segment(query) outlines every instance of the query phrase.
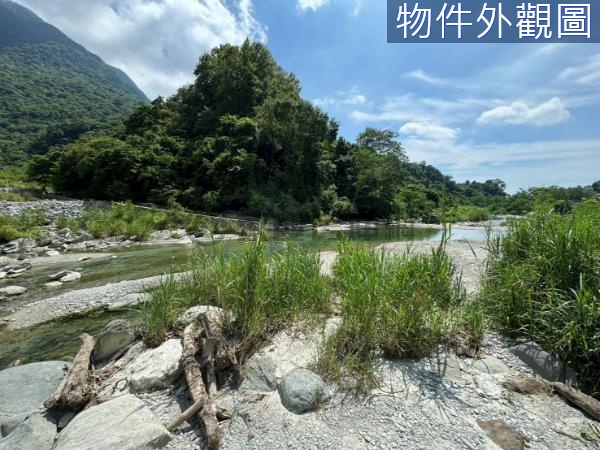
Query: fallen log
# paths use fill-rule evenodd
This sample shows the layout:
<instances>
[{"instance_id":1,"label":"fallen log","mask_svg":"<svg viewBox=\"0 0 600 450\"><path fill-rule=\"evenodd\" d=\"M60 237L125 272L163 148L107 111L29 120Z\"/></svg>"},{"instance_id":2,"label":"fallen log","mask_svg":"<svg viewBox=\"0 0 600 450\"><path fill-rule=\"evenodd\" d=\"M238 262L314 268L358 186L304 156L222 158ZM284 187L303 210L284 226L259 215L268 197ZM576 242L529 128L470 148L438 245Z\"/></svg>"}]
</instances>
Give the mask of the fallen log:
<instances>
[{"instance_id":1,"label":"fallen log","mask_svg":"<svg viewBox=\"0 0 600 450\"><path fill-rule=\"evenodd\" d=\"M600 421L600 401L593 398L576 389L570 387L561 382L552 382L551 384L556 392L568 401L594 418L595 420Z\"/></svg>"},{"instance_id":2,"label":"fallen log","mask_svg":"<svg viewBox=\"0 0 600 450\"><path fill-rule=\"evenodd\" d=\"M90 378L91 355L95 345L95 341L93 337L85 333L80 336L82 345L65 377L62 380L55 392L43 405L48 409L58 407L79 410L85 407L92 397L94 392L94 384Z\"/></svg>"},{"instance_id":3,"label":"fallen log","mask_svg":"<svg viewBox=\"0 0 600 450\"><path fill-rule=\"evenodd\" d=\"M506 388L512 391L529 395L534 394L548 394L553 392L557 394L598 421L600 421L600 402L592 397L561 382L551 382L526 376L520 375L507 380L504 384Z\"/></svg>"},{"instance_id":4,"label":"fallen log","mask_svg":"<svg viewBox=\"0 0 600 450\"><path fill-rule=\"evenodd\" d=\"M191 396L195 404L200 402L201 408L199 415L199 419L203 427L209 450L215 450L219 448L221 440L221 432L216 415L216 409L214 404L209 396L205 387L202 375L201 367L196 358L197 349L196 338L196 322L193 322L185 328L183 336L183 354L182 359L184 372Z\"/></svg>"}]
</instances>

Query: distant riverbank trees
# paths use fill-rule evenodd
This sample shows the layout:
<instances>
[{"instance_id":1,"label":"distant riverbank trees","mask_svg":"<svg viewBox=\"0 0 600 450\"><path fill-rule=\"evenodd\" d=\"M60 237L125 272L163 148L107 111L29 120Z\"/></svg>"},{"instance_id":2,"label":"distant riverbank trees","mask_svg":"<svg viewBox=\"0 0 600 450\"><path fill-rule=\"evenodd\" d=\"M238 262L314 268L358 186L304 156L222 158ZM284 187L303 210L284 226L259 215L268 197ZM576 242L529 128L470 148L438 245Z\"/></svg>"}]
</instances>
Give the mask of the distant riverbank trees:
<instances>
[{"instance_id":1,"label":"distant riverbank trees","mask_svg":"<svg viewBox=\"0 0 600 450\"><path fill-rule=\"evenodd\" d=\"M223 45L202 56L195 72L196 80L168 99L158 98L149 104L144 104L108 134L85 135L74 142L32 158L29 168L31 178L71 196L111 200L128 200L167 204L178 203L189 208L214 212L235 211L245 214L295 222L358 218L370 219L383 218L414 219L432 222L444 219L471 220L470 216L481 218L503 210L507 197L502 180L458 183L427 163L410 163L394 132L367 128L353 144L338 136L338 124L316 106L300 97L300 85L296 77L280 68L264 44L247 42L240 46Z\"/></svg>"}]
</instances>

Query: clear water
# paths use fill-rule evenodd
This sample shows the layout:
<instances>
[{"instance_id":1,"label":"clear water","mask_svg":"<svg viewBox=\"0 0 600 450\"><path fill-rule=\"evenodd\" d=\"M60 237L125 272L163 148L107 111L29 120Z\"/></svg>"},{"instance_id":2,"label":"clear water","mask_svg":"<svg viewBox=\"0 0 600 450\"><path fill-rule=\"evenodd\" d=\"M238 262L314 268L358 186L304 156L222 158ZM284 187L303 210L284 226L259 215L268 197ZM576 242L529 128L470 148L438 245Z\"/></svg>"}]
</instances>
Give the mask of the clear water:
<instances>
[{"instance_id":1,"label":"clear water","mask_svg":"<svg viewBox=\"0 0 600 450\"><path fill-rule=\"evenodd\" d=\"M141 246L108 250L105 258L62 264L51 267L35 268L28 271L14 282L30 289L25 295L3 302L0 306L0 315L7 314L7 308L55 295L70 290L102 285L113 282L161 274L184 264L192 248L183 245ZM135 322L140 314L134 309L117 312L100 311L66 318L25 330L11 331L0 328L0 370L19 358L24 363L44 360L71 359L78 350L80 343L78 336L84 332L96 334L109 322L117 318L125 318ZM327 232L272 232L267 245L268 252L274 250L287 241L319 251L335 250L336 242L343 237L375 246L386 242L440 240L442 236L442 230L394 226L374 229ZM59 270L79 270L82 274L81 280L50 293L43 288L43 283L47 282L48 275ZM485 239L485 232L478 230L452 229L451 239ZM218 243L234 253L242 247L242 242L231 241Z\"/></svg>"}]
</instances>

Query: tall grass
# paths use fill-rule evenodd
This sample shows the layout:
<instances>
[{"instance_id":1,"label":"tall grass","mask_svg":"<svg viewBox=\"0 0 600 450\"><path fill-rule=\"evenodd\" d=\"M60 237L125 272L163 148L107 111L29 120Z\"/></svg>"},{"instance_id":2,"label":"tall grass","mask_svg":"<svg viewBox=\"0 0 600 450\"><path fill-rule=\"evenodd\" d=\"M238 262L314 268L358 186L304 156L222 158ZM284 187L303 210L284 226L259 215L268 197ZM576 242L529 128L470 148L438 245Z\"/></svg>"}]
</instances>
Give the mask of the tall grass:
<instances>
[{"instance_id":1,"label":"tall grass","mask_svg":"<svg viewBox=\"0 0 600 450\"><path fill-rule=\"evenodd\" d=\"M172 328L177 314L192 306L201 304L218 306L227 311L224 325L228 333L245 342L249 347L261 341L270 334L293 322L314 318L329 313L331 295L330 282L320 273L320 262L318 254L290 244L270 255L265 251L264 238L261 232L256 240L246 243L242 251L234 254L229 254L219 245L207 251L201 249L191 258L189 272L173 289L168 285L162 287L147 305L147 313L156 317L144 321L154 326L146 328L151 339L159 338L162 330ZM165 295L170 296L170 301L165 301Z\"/></svg>"},{"instance_id":2,"label":"tall grass","mask_svg":"<svg viewBox=\"0 0 600 450\"><path fill-rule=\"evenodd\" d=\"M452 344L457 336L468 337L469 344L476 345L482 334L481 316L475 304L469 304L460 282L454 278L455 269L442 244L428 255L406 254L393 256L345 241L339 244L339 257L334 267L334 275L338 293L341 299L342 324L338 330L327 342L320 358L321 370L336 379L351 374L359 387L370 380L372 358L382 354L388 357L402 358L426 356L433 352L439 344Z\"/></svg>"},{"instance_id":3,"label":"tall grass","mask_svg":"<svg viewBox=\"0 0 600 450\"><path fill-rule=\"evenodd\" d=\"M489 262L481 296L486 309L496 325L510 337L535 340L547 350L556 354L576 370L584 388L595 395L600 395L600 286L600 204L593 200L577 205L569 215L563 215L548 211L539 211L527 219L509 223L507 234L488 240Z\"/></svg>"}]
</instances>

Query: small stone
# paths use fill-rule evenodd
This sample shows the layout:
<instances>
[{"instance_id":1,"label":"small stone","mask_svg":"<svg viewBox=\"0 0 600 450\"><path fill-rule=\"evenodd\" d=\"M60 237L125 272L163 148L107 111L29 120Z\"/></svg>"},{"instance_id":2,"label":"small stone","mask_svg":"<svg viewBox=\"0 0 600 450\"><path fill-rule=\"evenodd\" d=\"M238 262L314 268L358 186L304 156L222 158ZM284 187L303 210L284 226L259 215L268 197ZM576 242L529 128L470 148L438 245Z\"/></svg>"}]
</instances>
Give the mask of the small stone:
<instances>
[{"instance_id":1,"label":"small stone","mask_svg":"<svg viewBox=\"0 0 600 450\"><path fill-rule=\"evenodd\" d=\"M45 255L49 257L57 256L61 255L59 254L61 253L55 250L49 250L45 252Z\"/></svg>"},{"instance_id":2,"label":"small stone","mask_svg":"<svg viewBox=\"0 0 600 450\"><path fill-rule=\"evenodd\" d=\"M81 277L81 273L77 272L69 272L58 280L64 283L76 281L80 279Z\"/></svg>"},{"instance_id":3,"label":"small stone","mask_svg":"<svg viewBox=\"0 0 600 450\"><path fill-rule=\"evenodd\" d=\"M2 272L4 271L0 272L0 279L4 279L7 275L7 272Z\"/></svg>"},{"instance_id":4,"label":"small stone","mask_svg":"<svg viewBox=\"0 0 600 450\"><path fill-rule=\"evenodd\" d=\"M49 275L48 278L49 280L54 281L59 280L63 277L70 273L71 272L64 270L66 271L62 271Z\"/></svg>"},{"instance_id":5,"label":"small stone","mask_svg":"<svg viewBox=\"0 0 600 450\"><path fill-rule=\"evenodd\" d=\"M86 261L90 259L90 256L83 256L79 258L78 261L81 262Z\"/></svg>"},{"instance_id":6,"label":"small stone","mask_svg":"<svg viewBox=\"0 0 600 450\"><path fill-rule=\"evenodd\" d=\"M305 369L296 369L283 377L278 387L279 394L284 407L290 411L299 414L313 410L326 403L332 398L332 393L320 376L309 370Z\"/></svg>"},{"instance_id":7,"label":"small stone","mask_svg":"<svg viewBox=\"0 0 600 450\"><path fill-rule=\"evenodd\" d=\"M27 288L20 286L8 286L0 288L0 295L12 296L16 296L21 295L27 292Z\"/></svg>"},{"instance_id":8,"label":"small stone","mask_svg":"<svg viewBox=\"0 0 600 450\"><path fill-rule=\"evenodd\" d=\"M53 282L45 283L44 286L47 289L55 289L59 288L63 286L63 283L59 281L51 281Z\"/></svg>"}]
</instances>

